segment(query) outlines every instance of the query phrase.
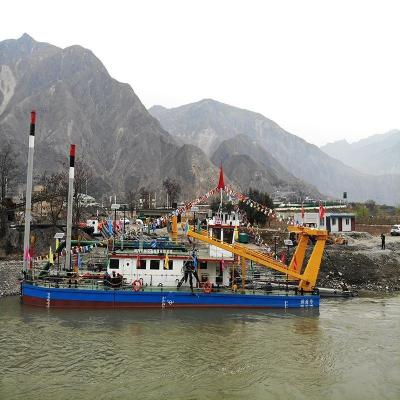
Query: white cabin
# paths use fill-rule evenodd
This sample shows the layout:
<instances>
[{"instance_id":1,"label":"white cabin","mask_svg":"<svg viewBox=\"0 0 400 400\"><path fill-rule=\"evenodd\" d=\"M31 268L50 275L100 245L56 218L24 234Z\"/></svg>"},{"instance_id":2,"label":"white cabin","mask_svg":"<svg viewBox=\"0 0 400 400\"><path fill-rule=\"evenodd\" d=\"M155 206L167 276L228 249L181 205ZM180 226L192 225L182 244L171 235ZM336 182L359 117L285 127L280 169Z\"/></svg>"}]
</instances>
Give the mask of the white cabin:
<instances>
[{"instance_id":1,"label":"white cabin","mask_svg":"<svg viewBox=\"0 0 400 400\"><path fill-rule=\"evenodd\" d=\"M320 229L325 229L329 232L348 232L355 231L355 214L351 213L328 213L321 219L318 213L305 212L303 220L301 213L294 214L294 221L296 225L305 225Z\"/></svg>"},{"instance_id":2,"label":"white cabin","mask_svg":"<svg viewBox=\"0 0 400 400\"><path fill-rule=\"evenodd\" d=\"M143 286L164 287L176 287L178 283L184 275L184 263L193 259L190 254L184 255L168 254L168 267L167 269L165 254L160 255L158 250L152 254L150 250L144 250L141 252L133 250L133 253L117 253L110 256L107 272L112 276L113 272L121 274L126 282L130 284L139 279L143 279ZM199 256L197 272L201 282L209 281L215 285L228 286L231 274L231 267L233 260L228 259L223 261L223 271L221 271L221 259L214 260L210 258L203 258ZM184 287L189 287L189 280L181 285ZM195 288L197 283L193 277L193 284Z\"/></svg>"},{"instance_id":3,"label":"white cabin","mask_svg":"<svg viewBox=\"0 0 400 400\"><path fill-rule=\"evenodd\" d=\"M209 226L215 225L234 226L239 226L240 224L239 214L237 212L234 211L230 212L226 212L218 213L210 218L206 219Z\"/></svg>"}]
</instances>

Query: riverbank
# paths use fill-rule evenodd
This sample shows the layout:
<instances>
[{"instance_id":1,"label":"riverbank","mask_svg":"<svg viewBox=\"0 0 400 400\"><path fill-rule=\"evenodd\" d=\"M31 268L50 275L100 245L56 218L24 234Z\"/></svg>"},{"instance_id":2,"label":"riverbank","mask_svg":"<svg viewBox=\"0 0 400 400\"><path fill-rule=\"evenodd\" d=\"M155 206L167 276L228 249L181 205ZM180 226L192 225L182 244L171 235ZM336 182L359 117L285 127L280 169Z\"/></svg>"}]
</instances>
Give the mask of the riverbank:
<instances>
[{"instance_id":1,"label":"riverbank","mask_svg":"<svg viewBox=\"0 0 400 400\"><path fill-rule=\"evenodd\" d=\"M344 284L354 289L391 292L400 291L400 237L396 237L386 236L386 250L381 250L381 238L364 232L354 232L344 235L348 241L347 245L332 244L326 246L326 248L321 267L318 283L319 287L326 287L339 288Z\"/></svg>"},{"instance_id":2,"label":"riverbank","mask_svg":"<svg viewBox=\"0 0 400 400\"><path fill-rule=\"evenodd\" d=\"M368 233L354 232L345 235L348 241L348 245L331 244L326 246L317 286L322 287L338 289L344 285L354 290L363 290L383 292L393 292L400 291L400 237L386 236L386 250L381 250L381 239ZM22 267L22 261L10 260L0 262L0 297L19 294L20 290L19 280Z\"/></svg>"}]
</instances>

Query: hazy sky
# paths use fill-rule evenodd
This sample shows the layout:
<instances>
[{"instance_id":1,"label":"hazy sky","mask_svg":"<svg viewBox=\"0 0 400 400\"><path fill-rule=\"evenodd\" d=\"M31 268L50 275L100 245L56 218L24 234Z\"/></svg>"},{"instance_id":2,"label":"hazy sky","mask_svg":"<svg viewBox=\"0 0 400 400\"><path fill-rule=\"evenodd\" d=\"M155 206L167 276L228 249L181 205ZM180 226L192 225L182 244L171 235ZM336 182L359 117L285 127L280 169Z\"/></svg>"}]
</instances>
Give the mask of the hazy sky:
<instances>
[{"instance_id":1,"label":"hazy sky","mask_svg":"<svg viewBox=\"0 0 400 400\"><path fill-rule=\"evenodd\" d=\"M20 37L25 31L35 39L63 47L79 44L92 50L100 59L115 79L129 83L147 107L157 104L173 107L207 98L212 98L229 104L259 112L272 119L290 132L318 145L342 138L352 141L374 134L400 128L400 1L341 1L265 0L255 1L191 0L95 1L22 1L2 1L1 9L0 40Z\"/></svg>"}]
</instances>

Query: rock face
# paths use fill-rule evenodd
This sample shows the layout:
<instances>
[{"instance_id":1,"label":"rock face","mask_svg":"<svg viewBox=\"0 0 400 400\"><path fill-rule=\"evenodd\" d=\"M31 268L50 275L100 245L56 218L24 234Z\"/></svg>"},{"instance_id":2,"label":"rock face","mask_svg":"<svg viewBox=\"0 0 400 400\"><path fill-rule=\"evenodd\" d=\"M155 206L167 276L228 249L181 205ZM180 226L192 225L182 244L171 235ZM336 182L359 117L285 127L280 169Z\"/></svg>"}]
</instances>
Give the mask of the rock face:
<instances>
[{"instance_id":1,"label":"rock face","mask_svg":"<svg viewBox=\"0 0 400 400\"><path fill-rule=\"evenodd\" d=\"M324 152L333 157L362 172L374 175L389 174L400 174L400 130L393 130L384 134L374 135L351 144L344 140L333 142L321 147Z\"/></svg>"},{"instance_id":2,"label":"rock face","mask_svg":"<svg viewBox=\"0 0 400 400\"><path fill-rule=\"evenodd\" d=\"M162 126L178 139L183 142L196 144L207 137L209 141L208 147L204 147L206 154L212 155L222 141L230 139L239 134L245 134L268 152L283 165L285 169L296 177L316 187L322 193L337 198L341 198L343 193L348 191L349 201L364 201L372 199L379 203L397 204L400 197L400 177L396 175L389 175L373 176L358 171L329 156L317 147L292 134L287 132L274 122L260 114L237 108L211 100L207 99L199 102L172 109L168 109L158 106L151 108L150 112L160 121ZM249 155L254 159L256 155Z\"/></svg>"},{"instance_id":3,"label":"rock face","mask_svg":"<svg viewBox=\"0 0 400 400\"><path fill-rule=\"evenodd\" d=\"M186 180L187 171L183 171L177 163L177 153L182 158L191 158L195 152L204 159L203 166L206 171L214 170L217 179L217 169L209 162L200 149L191 149L178 145L173 137L161 127L158 121L149 114L130 86L117 81L110 76L105 68L92 52L79 46L73 46L61 49L46 43L38 43L25 33L20 39L0 42L0 128L2 137L17 146L21 165L26 165L29 112L34 108L37 112L37 118L34 167L36 173L57 168L61 161L66 161L70 143L77 143L77 159L83 159L95 170L94 191L97 195L120 193L145 187L152 190L161 189L163 178L176 174L183 185L188 185L188 196L203 193L210 188L202 185L204 177L201 170ZM23 166L20 174L23 182L25 174ZM167 158L172 164L166 163Z\"/></svg>"},{"instance_id":4,"label":"rock face","mask_svg":"<svg viewBox=\"0 0 400 400\"><path fill-rule=\"evenodd\" d=\"M215 151L211 159L216 166L223 160L225 168L226 174L231 180L238 183L245 190L252 188L256 188L271 193L278 191L281 193L293 193L303 198L307 195L316 198L321 198L322 196L315 187L300 180L290 173L268 152L262 147L258 145L256 141L245 135L238 135L230 139L224 140Z\"/></svg>"}]
</instances>

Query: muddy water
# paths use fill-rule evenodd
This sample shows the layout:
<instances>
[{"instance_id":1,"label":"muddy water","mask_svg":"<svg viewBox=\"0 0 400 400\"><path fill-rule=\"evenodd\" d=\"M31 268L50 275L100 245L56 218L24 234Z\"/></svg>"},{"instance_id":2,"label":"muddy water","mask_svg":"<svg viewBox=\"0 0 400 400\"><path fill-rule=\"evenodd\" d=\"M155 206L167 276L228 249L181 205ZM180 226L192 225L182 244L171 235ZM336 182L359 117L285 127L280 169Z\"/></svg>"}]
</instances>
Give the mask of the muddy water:
<instances>
[{"instance_id":1,"label":"muddy water","mask_svg":"<svg viewBox=\"0 0 400 400\"><path fill-rule=\"evenodd\" d=\"M83 311L51 310L22 306L17 297L0 299L0 399L27 399L31 400L64 399L235 399L400 399L400 296L395 297L361 298L345 300L322 300L320 310L239 312L222 310Z\"/></svg>"}]
</instances>

